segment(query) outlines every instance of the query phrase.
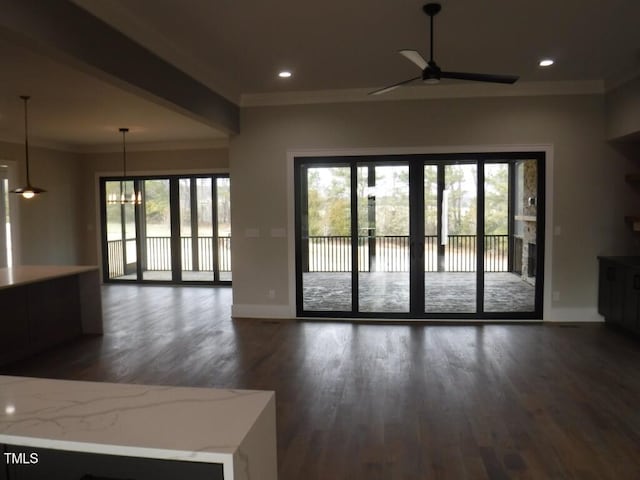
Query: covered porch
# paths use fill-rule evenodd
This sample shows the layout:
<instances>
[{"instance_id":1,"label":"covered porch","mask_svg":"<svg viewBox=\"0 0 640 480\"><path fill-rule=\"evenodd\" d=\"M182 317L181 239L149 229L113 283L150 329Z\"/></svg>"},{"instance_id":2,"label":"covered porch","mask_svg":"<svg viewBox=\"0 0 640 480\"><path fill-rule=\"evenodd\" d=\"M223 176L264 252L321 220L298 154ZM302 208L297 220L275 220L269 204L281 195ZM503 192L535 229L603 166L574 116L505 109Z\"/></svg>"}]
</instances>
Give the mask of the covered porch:
<instances>
[{"instance_id":1,"label":"covered porch","mask_svg":"<svg viewBox=\"0 0 640 480\"><path fill-rule=\"evenodd\" d=\"M425 294L424 303L425 313L472 313L476 311L476 272L425 272ZM359 299L358 312L388 312L399 313L408 311L410 289L408 272L359 272L358 277ZM521 275L509 272L486 272L484 276L484 294L483 311L488 312L533 312L535 308L535 286L522 279ZM351 273L342 272L308 272L303 274L303 289L304 309L310 311L350 311L352 307Z\"/></svg>"}]
</instances>

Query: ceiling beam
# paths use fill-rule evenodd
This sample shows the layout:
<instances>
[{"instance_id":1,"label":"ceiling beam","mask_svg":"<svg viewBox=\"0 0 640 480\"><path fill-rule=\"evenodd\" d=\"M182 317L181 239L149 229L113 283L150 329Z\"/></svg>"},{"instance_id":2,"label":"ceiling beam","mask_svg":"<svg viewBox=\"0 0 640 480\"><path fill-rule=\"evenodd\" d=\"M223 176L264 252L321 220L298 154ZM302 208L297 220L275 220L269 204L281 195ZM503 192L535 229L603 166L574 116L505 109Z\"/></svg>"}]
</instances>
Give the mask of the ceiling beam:
<instances>
[{"instance_id":1,"label":"ceiling beam","mask_svg":"<svg viewBox=\"0 0 640 480\"><path fill-rule=\"evenodd\" d=\"M81 8L66 0L0 0L0 30L33 46L123 88L230 134L239 133L239 107L208 87L188 75Z\"/></svg>"}]
</instances>

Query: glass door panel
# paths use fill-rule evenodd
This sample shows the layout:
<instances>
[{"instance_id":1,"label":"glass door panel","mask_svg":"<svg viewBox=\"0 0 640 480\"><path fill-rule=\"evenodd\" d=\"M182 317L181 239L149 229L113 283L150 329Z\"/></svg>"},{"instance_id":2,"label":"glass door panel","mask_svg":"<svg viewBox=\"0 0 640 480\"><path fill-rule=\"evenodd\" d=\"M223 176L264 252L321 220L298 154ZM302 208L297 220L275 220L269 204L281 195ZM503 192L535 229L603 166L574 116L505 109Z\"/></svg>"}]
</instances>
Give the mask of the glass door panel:
<instances>
[{"instance_id":1,"label":"glass door panel","mask_svg":"<svg viewBox=\"0 0 640 480\"><path fill-rule=\"evenodd\" d=\"M123 280L137 280L137 261L135 215L135 206L130 203L121 203L122 198L128 198L134 187L134 181L106 181L105 186L106 198L108 199L106 207L106 233L108 265L108 278Z\"/></svg>"},{"instance_id":2,"label":"glass door panel","mask_svg":"<svg viewBox=\"0 0 640 480\"><path fill-rule=\"evenodd\" d=\"M194 268L194 254L197 250L197 234L194 249L194 231L198 226L193 226L192 217L192 179L188 178L181 178L178 180L179 212L180 238L181 254L181 267L182 271L181 276L182 280L190 281L190 274Z\"/></svg>"},{"instance_id":3,"label":"glass door panel","mask_svg":"<svg viewBox=\"0 0 640 480\"><path fill-rule=\"evenodd\" d=\"M218 177L216 180L216 196L217 200L216 217L218 256L217 261L220 281L232 281L231 258L231 220L230 197L230 179L227 177Z\"/></svg>"},{"instance_id":4,"label":"glass door panel","mask_svg":"<svg viewBox=\"0 0 640 480\"><path fill-rule=\"evenodd\" d=\"M8 169L5 165L0 165L0 268L5 268L12 265L11 258L11 244L10 240L11 236L10 229L9 201L8 192L9 192L8 179Z\"/></svg>"},{"instance_id":5,"label":"glass door panel","mask_svg":"<svg viewBox=\"0 0 640 480\"><path fill-rule=\"evenodd\" d=\"M408 165L371 165L357 167L358 240L358 295L360 312L408 312L410 308L410 289L409 170Z\"/></svg>"},{"instance_id":6,"label":"glass door panel","mask_svg":"<svg viewBox=\"0 0 640 480\"><path fill-rule=\"evenodd\" d=\"M437 193L439 206L437 216L440 223L437 227L438 231L438 252L437 271L425 271L425 313L476 313L476 281L477 189L477 164L439 164L437 175L439 179L438 184L442 186ZM427 219L433 217L433 166L426 165L425 170L425 228L427 228ZM433 230L433 222L425 232Z\"/></svg>"},{"instance_id":7,"label":"glass door panel","mask_svg":"<svg viewBox=\"0 0 640 480\"><path fill-rule=\"evenodd\" d=\"M203 281L213 281L215 260L214 243L215 234L213 224L213 183L211 178L195 178L196 189L195 220L194 224L198 233L194 236L197 240L196 250L197 256L193 258L193 263L196 267L194 275L196 280Z\"/></svg>"},{"instance_id":8,"label":"glass door panel","mask_svg":"<svg viewBox=\"0 0 640 480\"><path fill-rule=\"evenodd\" d=\"M172 280L171 222L169 190L169 179L155 179L151 180L143 180L142 221L141 243L142 257L142 276L143 280L168 281Z\"/></svg>"},{"instance_id":9,"label":"glass door panel","mask_svg":"<svg viewBox=\"0 0 640 480\"><path fill-rule=\"evenodd\" d=\"M537 160L518 160L507 163L486 163L485 168L485 205L484 310L488 312L535 312L536 249L537 191ZM511 175L513 179L511 189L509 179Z\"/></svg>"},{"instance_id":10,"label":"glass door panel","mask_svg":"<svg viewBox=\"0 0 640 480\"><path fill-rule=\"evenodd\" d=\"M302 308L308 311L352 311L352 248L351 225L351 168L347 166L308 166L300 169L300 177L302 198L300 199L301 227L300 245L302 288Z\"/></svg>"},{"instance_id":11,"label":"glass door panel","mask_svg":"<svg viewBox=\"0 0 640 480\"><path fill-rule=\"evenodd\" d=\"M423 178L424 186L424 266L424 285L425 283L424 308L428 312L431 305L431 295L438 294L434 287L439 269L441 254L440 242L438 241L439 235L439 191L438 184L439 172L442 167L435 165L425 165Z\"/></svg>"}]
</instances>

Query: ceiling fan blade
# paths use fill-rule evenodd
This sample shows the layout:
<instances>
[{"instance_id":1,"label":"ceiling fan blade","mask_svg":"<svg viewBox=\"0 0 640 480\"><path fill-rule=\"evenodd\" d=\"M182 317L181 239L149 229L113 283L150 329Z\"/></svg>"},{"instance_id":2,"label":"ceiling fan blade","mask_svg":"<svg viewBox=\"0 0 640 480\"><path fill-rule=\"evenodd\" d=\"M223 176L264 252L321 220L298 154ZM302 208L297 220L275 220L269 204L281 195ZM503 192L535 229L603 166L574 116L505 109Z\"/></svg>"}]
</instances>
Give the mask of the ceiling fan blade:
<instances>
[{"instance_id":1,"label":"ceiling fan blade","mask_svg":"<svg viewBox=\"0 0 640 480\"><path fill-rule=\"evenodd\" d=\"M448 72L442 71L440 74L440 78L464 80L496 83L509 84L515 83L519 78L519 76L509 75L502 75L486 74L474 73L452 72Z\"/></svg>"},{"instance_id":2,"label":"ceiling fan blade","mask_svg":"<svg viewBox=\"0 0 640 480\"><path fill-rule=\"evenodd\" d=\"M424 70L427 66L427 62L418 51L414 50L410 50L404 49L397 52L402 55L420 68L420 70Z\"/></svg>"},{"instance_id":3,"label":"ceiling fan blade","mask_svg":"<svg viewBox=\"0 0 640 480\"><path fill-rule=\"evenodd\" d=\"M369 93L369 95L378 95L386 93L395 89L401 86L412 82L422 78L422 76L418 76L413 78L379 89Z\"/></svg>"}]
</instances>

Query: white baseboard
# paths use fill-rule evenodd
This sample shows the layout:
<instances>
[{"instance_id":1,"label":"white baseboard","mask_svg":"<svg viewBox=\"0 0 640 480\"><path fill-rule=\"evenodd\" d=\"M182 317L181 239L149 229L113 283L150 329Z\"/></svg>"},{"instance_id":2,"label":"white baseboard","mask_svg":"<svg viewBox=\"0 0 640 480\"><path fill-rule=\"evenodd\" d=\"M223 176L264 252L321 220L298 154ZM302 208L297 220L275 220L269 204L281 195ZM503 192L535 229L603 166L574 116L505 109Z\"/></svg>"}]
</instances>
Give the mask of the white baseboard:
<instances>
[{"instance_id":1,"label":"white baseboard","mask_svg":"<svg viewBox=\"0 0 640 480\"><path fill-rule=\"evenodd\" d=\"M290 305L266 305L244 304L233 304L231 310L231 315L233 318L280 319L293 319L297 316ZM598 314L596 308L553 308L546 312L545 311L544 322L579 322L600 323L604 322L603 317ZM460 323L469 322L475 322L468 320L461 320ZM480 324L484 320L475 320ZM419 321L425 321L425 319L415 319ZM326 318L326 320L336 320L334 319ZM374 321L377 319L368 319Z\"/></svg>"},{"instance_id":2,"label":"white baseboard","mask_svg":"<svg viewBox=\"0 0 640 480\"><path fill-rule=\"evenodd\" d=\"M551 308L549 312L545 312L544 321L547 322L589 322L600 323L604 322L604 318L600 315L598 313L596 308L568 308L563 307L559 308Z\"/></svg>"},{"instance_id":3,"label":"white baseboard","mask_svg":"<svg viewBox=\"0 0 640 480\"><path fill-rule=\"evenodd\" d=\"M254 318L258 319L267 318L290 319L296 317L292 314L290 305L265 305L243 304L233 304L231 308L231 316L234 318Z\"/></svg>"}]
</instances>

